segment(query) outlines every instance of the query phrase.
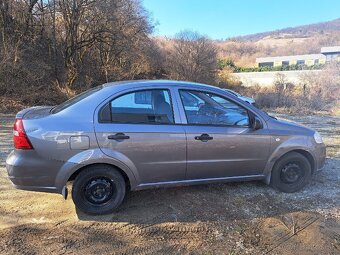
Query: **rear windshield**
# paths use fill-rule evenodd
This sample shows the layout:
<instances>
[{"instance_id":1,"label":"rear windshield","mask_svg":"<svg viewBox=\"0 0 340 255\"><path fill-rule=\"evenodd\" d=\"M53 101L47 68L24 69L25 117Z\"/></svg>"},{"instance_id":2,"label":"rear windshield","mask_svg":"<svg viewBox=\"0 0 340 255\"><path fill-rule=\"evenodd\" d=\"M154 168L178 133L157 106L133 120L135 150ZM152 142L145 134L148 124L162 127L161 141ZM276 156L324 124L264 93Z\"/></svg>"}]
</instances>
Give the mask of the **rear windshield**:
<instances>
[{"instance_id":1,"label":"rear windshield","mask_svg":"<svg viewBox=\"0 0 340 255\"><path fill-rule=\"evenodd\" d=\"M51 113L54 114L59 112L73 105L89 96L102 89L102 86L98 86L96 87L81 93L74 97L70 99L51 109Z\"/></svg>"}]
</instances>

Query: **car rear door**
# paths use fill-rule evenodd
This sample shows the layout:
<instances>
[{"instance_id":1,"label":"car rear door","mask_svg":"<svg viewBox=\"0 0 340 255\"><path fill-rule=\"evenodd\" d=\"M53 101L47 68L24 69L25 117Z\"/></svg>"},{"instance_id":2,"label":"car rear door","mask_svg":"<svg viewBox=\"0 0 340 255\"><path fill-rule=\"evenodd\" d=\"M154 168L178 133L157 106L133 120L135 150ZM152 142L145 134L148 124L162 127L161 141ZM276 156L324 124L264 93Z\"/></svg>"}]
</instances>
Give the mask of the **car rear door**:
<instances>
[{"instance_id":1,"label":"car rear door","mask_svg":"<svg viewBox=\"0 0 340 255\"><path fill-rule=\"evenodd\" d=\"M185 178L186 162L186 139L183 127L175 124L179 121L178 109L174 107L172 101L173 93L170 88L162 87L155 88L142 88L126 91L115 96L103 105L98 112L98 121L95 121L95 130L98 143L102 151L107 155L123 162L133 170L139 184L146 184L181 180Z\"/></svg>"},{"instance_id":2,"label":"car rear door","mask_svg":"<svg viewBox=\"0 0 340 255\"><path fill-rule=\"evenodd\" d=\"M262 175L264 169L269 155L270 138L266 133L265 129L253 130L250 126L247 109L241 106L229 99L209 92L181 89L178 94L182 113L187 122L184 126L187 138L187 170L186 179L193 179L219 178L232 177L254 177Z\"/></svg>"}]
</instances>

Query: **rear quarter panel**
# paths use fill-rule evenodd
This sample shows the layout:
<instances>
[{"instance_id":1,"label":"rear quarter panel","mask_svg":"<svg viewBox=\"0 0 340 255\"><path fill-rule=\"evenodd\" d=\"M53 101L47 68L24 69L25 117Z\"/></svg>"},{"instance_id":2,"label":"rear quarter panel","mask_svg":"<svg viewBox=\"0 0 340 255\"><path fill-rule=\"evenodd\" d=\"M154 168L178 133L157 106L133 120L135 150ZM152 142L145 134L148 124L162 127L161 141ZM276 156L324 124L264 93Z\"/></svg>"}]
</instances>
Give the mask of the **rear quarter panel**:
<instances>
[{"instance_id":1,"label":"rear quarter panel","mask_svg":"<svg viewBox=\"0 0 340 255\"><path fill-rule=\"evenodd\" d=\"M94 111L99 104L114 92L114 89L105 89L85 99L71 107L55 114L46 113L38 115L39 113L34 114L28 110L22 111L19 116L23 118L25 131L35 151L36 157L41 159L45 164L45 169L39 169L39 171L46 171L46 174L49 178L54 180L54 184L60 192L70 176L79 169L85 166L98 163L103 163L112 164L122 169L130 179L131 186L135 185L135 177L131 170L132 166L128 166L118 158L114 159L105 156L99 148L94 131ZM71 145L70 141L76 144Z\"/></svg>"}]
</instances>

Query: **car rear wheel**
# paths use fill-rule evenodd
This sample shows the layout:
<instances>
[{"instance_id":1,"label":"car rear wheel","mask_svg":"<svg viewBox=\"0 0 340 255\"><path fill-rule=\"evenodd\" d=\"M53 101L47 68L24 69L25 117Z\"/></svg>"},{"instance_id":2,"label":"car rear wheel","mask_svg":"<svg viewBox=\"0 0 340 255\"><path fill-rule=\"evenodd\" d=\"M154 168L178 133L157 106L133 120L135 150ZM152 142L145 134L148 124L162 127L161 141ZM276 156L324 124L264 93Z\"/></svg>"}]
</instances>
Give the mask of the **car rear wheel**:
<instances>
[{"instance_id":1,"label":"car rear wheel","mask_svg":"<svg viewBox=\"0 0 340 255\"><path fill-rule=\"evenodd\" d=\"M104 165L94 165L96 166L91 166L81 171L74 181L72 189L72 198L77 208L88 214L107 214L112 212L120 206L125 196L126 187L124 178L119 171L112 167Z\"/></svg>"},{"instance_id":2,"label":"car rear wheel","mask_svg":"<svg viewBox=\"0 0 340 255\"><path fill-rule=\"evenodd\" d=\"M292 193L300 190L308 184L311 178L311 166L309 162L306 157L299 153L295 152L291 152L282 157L274 166L271 177L271 185L275 188L283 192Z\"/></svg>"}]
</instances>

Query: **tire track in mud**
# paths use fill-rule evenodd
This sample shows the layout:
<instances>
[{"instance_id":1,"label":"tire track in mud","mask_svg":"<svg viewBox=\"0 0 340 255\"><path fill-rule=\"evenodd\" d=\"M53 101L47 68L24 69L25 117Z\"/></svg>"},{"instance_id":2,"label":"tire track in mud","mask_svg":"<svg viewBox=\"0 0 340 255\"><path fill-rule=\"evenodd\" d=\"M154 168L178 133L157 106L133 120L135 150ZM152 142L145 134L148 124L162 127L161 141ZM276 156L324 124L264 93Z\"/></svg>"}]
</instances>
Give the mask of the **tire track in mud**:
<instances>
[{"instance_id":1,"label":"tire track in mud","mask_svg":"<svg viewBox=\"0 0 340 255\"><path fill-rule=\"evenodd\" d=\"M205 226L190 226L175 224L162 224L158 225L152 224L147 225L137 224L130 224L118 223L112 224L95 222L86 226L76 225L69 226L68 229L76 234L80 234L86 232L94 236L109 237L105 239L110 239L114 236L127 237L142 242L161 242L165 241L175 243L180 243L184 241L188 244L192 242L197 244L198 241L208 241L215 238L212 230Z\"/></svg>"},{"instance_id":2,"label":"tire track in mud","mask_svg":"<svg viewBox=\"0 0 340 255\"><path fill-rule=\"evenodd\" d=\"M206 247L219 241L216 236L217 227L219 235L224 232L215 224L201 224L193 226L190 224L181 224L173 223L156 225L152 224L145 225L141 224L95 222L87 223L79 222L70 224L65 223L59 224L32 224L24 225L18 228L11 228L3 230L0 234L0 248L2 245L3 240L8 240L5 247L10 249L12 254L20 254L24 251L32 251L31 254L35 254L34 247L48 247L46 251L56 254L73 254L79 252L80 250L85 252L84 254L95 252L122 254L158 254L169 253L167 254L181 253L188 249L199 250L199 247Z\"/></svg>"}]
</instances>

